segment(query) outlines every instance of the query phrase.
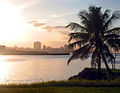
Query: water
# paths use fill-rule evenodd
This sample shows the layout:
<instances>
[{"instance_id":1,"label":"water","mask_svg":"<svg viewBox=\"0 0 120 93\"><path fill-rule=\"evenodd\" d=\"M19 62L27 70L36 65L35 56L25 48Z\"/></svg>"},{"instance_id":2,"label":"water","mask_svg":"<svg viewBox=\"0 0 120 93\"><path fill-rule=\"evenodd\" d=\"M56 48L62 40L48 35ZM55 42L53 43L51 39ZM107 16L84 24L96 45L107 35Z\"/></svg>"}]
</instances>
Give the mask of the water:
<instances>
[{"instance_id":1,"label":"water","mask_svg":"<svg viewBox=\"0 0 120 93\"><path fill-rule=\"evenodd\" d=\"M55 80L67 80L69 77L79 73L81 71L86 67L90 67L90 59L84 60L86 61L76 60L72 61L68 67L67 64L67 60L68 60L70 56L68 55L11 55L5 56L7 55L1 55L0 58L0 84L18 83L32 83ZM120 68L120 62L119 64L120 57L117 57L117 63L116 68Z\"/></svg>"}]
</instances>

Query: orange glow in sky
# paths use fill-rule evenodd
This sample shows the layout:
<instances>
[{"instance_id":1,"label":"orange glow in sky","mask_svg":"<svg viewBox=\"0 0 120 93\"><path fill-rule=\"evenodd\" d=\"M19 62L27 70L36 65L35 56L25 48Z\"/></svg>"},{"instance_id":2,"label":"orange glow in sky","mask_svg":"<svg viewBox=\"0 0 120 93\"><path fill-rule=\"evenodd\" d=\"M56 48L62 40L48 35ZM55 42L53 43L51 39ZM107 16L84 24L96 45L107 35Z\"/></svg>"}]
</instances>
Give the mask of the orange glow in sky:
<instances>
[{"instance_id":1,"label":"orange glow in sky","mask_svg":"<svg viewBox=\"0 0 120 93\"><path fill-rule=\"evenodd\" d=\"M68 38L69 30L64 28L64 26L65 26L71 22L77 22L79 23L80 21L77 15L80 10L82 10L86 9L91 5L95 5L102 6L104 10L105 9L113 9L115 10L120 9L118 0L115 0L118 2L114 2L114 0L89 0L0 0L0 45L10 46L27 47L33 47L33 43L36 41L39 41L43 44L53 47L60 47L65 45L63 44L68 44ZM109 2L109 6L108 4Z\"/></svg>"},{"instance_id":2,"label":"orange glow in sky","mask_svg":"<svg viewBox=\"0 0 120 93\"><path fill-rule=\"evenodd\" d=\"M57 46L54 42L61 41L62 43L62 35L57 32L52 32L52 31L50 32L46 29L42 29L39 27L33 27L35 26L32 23L30 24L24 20L24 17L21 12L22 12L23 8L25 8L31 4L26 4L18 6L14 5L11 3L7 1L0 1L0 13L1 11L0 18L0 44L2 44L8 46L13 46L15 45L23 47L23 46L26 47L32 47L33 42L36 41L44 42L44 44L46 44L51 45L51 46L55 44L56 46L53 47L56 47ZM37 22L38 22L38 20L41 22L47 21L43 19L38 19L37 18ZM58 46L60 46L62 45L58 42ZM47 26L46 24L43 28L47 27ZM52 42L53 43L50 43L48 42ZM36 22L36 26L37 24ZM39 23L38 25L39 26Z\"/></svg>"}]
</instances>

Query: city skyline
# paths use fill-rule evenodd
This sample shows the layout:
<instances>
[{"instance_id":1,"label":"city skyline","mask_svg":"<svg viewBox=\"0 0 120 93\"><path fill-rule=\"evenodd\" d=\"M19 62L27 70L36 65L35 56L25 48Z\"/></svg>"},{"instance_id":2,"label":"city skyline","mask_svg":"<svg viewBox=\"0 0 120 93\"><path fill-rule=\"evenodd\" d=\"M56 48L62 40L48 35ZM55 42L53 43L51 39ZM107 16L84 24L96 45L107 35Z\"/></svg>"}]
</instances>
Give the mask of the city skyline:
<instances>
[{"instance_id":1,"label":"city skyline","mask_svg":"<svg viewBox=\"0 0 120 93\"><path fill-rule=\"evenodd\" d=\"M4 45L0 45L0 54L3 55L59 55L57 54L62 55L69 54L72 50L73 52L73 49L69 49L68 46L69 45L65 45L61 47L57 48L50 47L45 45L42 45L42 43L38 41L34 42L33 45L34 47L33 48L27 47L28 48L15 46L11 47L8 47Z\"/></svg>"},{"instance_id":2,"label":"city skyline","mask_svg":"<svg viewBox=\"0 0 120 93\"><path fill-rule=\"evenodd\" d=\"M32 42L32 47L27 46L23 47L25 46L21 47L17 46L18 45L10 46L2 45L0 44L1 47L3 47L15 49L28 49L39 50L43 50L49 48L53 49L62 48L69 48L67 47L68 45L69 44L65 44L63 45L58 47L54 47L47 45L46 45L39 41L34 41L36 42ZM37 43L37 44L36 45L36 43ZM38 44L39 43L41 44Z\"/></svg>"},{"instance_id":3,"label":"city skyline","mask_svg":"<svg viewBox=\"0 0 120 93\"><path fill-rule=\"evenodd\" d=\"M9 46L13 46L17 45L19 47L33 47L33 42L38 41L42 42L42 44L47 45L54 48L62 46L68 43L68 39L69 29L65 29L64 26L73 21L78 22L79 22L77 15L80 10L83 10L88 8L88 6L92 5L101 6L103 10L108 9L112 10L112 11L120 9L119 2L120 4L120 1L118 0L51 0L28 0L0 0L0 9L1 13L0 18L1 21L0 22L1 27L0 28L0 44L3 45ZM120 25L119 22L114 25Z\"/></svg>"}]
</instances>

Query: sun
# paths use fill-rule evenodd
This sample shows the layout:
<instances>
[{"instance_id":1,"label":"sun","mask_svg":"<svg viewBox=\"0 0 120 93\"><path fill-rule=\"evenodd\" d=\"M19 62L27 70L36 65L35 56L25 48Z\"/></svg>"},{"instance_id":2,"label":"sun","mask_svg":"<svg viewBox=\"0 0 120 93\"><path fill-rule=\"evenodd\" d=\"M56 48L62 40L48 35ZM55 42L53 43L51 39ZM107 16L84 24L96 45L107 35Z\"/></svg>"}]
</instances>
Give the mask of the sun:
<instances>
[{"instance_id":1,"label":"sun","mask_svg":"<svg viewBox=\"0 0 120 93\"><path fill-rule=\"evenodd\" d=\"M23 18L22 18L20 10L15 6L11 4L8 2L0 2L0 43L5 43L13 40L13 41L17 39L22 33L23 22Z\"/></svg>"}]
</instances>

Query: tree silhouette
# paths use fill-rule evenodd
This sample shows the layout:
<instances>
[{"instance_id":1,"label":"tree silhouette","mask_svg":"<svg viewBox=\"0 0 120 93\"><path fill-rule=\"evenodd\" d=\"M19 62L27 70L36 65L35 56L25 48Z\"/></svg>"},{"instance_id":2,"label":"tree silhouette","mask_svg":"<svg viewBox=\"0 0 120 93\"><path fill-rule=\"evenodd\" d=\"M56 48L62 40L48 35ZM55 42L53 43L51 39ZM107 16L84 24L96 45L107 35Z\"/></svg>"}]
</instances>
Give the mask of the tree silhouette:
<instances>
[{"instance_id":1,"label":"tree silhouette","mask_svg":"<svg viewBox=\"0 0 120 93\"><path fill-rule=\"evenodd\" d=\"M114 11L112 15L110 12L110 10L106 10L103 12L101 11L101 7L91 6L90 6L88 10L89 11L84 10L79 12L79 15L78 15L81 20L81 24L80 24L73 22L72 21L69 25L65 26L68 27L72 30L75 31L69 34L70 40L69 38L69 47L74 48L75 48L75 52L74 50L73 54L68 61L68 65L71 61L71 60L80 58L81 59L83 60L88 58L90 54L92 54L91 61L91 66L95 68L97 66L99 73L101 70L101 63L102 61L105 65L107 69L107 70L110 74L112 73L109 67L108 62L114 62L115 57L114 56L110 50L110 48L112 48L116 51L118 51L120 48L120 35L118 34L116 34L120 32L120 27L114 27L113 29L113 22L114 24L116 20L120 19L120 12L118 11ZM70 43L71 42L72 40L72 43Z\"/></svg>"}]
</instances>

